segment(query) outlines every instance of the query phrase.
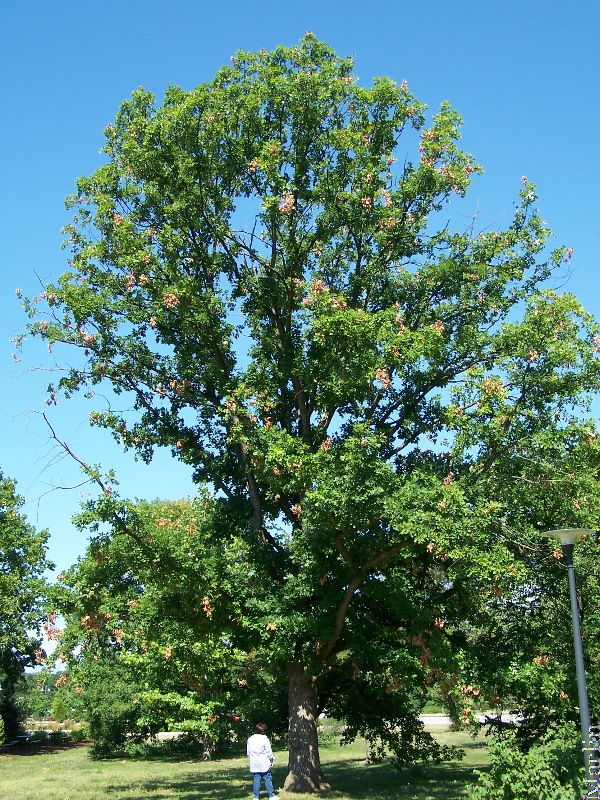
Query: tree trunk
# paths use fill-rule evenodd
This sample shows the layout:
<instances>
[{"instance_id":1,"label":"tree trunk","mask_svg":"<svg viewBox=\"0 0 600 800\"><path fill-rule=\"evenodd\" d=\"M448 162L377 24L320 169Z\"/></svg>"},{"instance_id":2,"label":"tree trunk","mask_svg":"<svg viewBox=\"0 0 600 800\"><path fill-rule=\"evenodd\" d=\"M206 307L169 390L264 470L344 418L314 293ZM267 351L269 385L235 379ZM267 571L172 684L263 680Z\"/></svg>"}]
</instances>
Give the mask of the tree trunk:
<instances>
[{"instance_id":1,"label":"tree trunk","mask_svg":"<svg viewBox=\"0 0 600 800\"><path fill-rule=\"evenodd\" d=\"M284 786L285 790L297 793L308 793L330 788L323 775L321 768L318 745L316 710L316 695L312 680L300 663L293 663L288 666L289 688L289 752L288 773Z\"/></svg>"}]
</instances>

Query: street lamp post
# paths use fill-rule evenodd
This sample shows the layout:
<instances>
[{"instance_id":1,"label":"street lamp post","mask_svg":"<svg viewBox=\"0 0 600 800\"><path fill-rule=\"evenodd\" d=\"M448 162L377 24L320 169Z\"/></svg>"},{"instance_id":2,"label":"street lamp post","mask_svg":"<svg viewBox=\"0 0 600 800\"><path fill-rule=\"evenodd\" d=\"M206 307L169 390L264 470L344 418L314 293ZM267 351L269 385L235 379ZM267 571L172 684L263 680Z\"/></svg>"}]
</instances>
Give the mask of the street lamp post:
<instances>
[{"instance_id":1,"label":"street lamp post","mask_svg":"<svg viewBox=\"0 0 600 800\"><path fill-rule=\"evenodd\" d=\"M595 534L596 530L580 529L561 529L546 532L541 535L558 540L563 551L567 568L572 624L580 720L586 781L592 780L590 768L590 718L580 622L576 588L575 572L573 560L573 552L575 543L584 536Z\"/></svg>"}]
</instances>

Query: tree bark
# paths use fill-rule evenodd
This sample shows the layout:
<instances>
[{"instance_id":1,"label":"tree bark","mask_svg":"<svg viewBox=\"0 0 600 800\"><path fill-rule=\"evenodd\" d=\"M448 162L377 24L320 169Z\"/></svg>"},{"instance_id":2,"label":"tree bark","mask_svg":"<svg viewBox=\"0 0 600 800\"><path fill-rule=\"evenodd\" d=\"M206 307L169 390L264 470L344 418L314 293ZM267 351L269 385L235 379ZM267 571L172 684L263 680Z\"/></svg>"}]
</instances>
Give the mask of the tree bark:
<instances>
[{"instance_id":1,"label":"tree bark","mask_svg":"<svg viewBox=\"0 0 600 800\"><path fill-rule=\"evenodd\" d=\"M289 752L288 773L284 786L285 790L297 793L309 793L330 788L323 775L320 762L318 743L316 709L316 695L312 679L300 663L291 663L288 667L289 689Z\"/></svg>"}]
</instances>

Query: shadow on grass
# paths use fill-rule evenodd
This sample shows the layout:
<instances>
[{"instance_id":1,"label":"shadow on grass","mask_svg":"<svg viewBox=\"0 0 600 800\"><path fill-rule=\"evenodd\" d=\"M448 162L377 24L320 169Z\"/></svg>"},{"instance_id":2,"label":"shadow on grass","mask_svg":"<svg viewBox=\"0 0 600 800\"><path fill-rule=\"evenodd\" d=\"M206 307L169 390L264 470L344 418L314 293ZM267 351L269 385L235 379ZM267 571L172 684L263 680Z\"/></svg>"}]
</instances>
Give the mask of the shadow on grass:
<instances>
[{"instance_id":1,"label":"shadow on grass","mask_svg":"<svg viewBox=\"0 0 600 800\"><path fill-rule=\"evenodd\" d=\"M472 766L454 762L435 765L419 766L398 770L388 764L374 765L366 765L359 760L326 764L326 777L334 789L323 796L334 798L340 794L361 800L395 800L399 797L417 800L455 800L464 797L465 788L476 781Z\"/></svg>"},{"instance_id":2,"label":"shadow on grass","mask_svg":"<svg viewBox=\"0 0 600 800\"><path fill-rule=\"evenodd\" d=\"M205 780L205 786L201 775L196 782L192 777L187 779L174 781L166 780L152 780L140 784L144 800L171 800L175 797L179 800L239 800L248 797L251 793L249 783L246 791L238 785L232 784L224 779L217 779ZM112 783L106 785L105 790L108 796L120 796L132 788L125 784Z\"/></svg>"},{"instance_id":3,"label":"shadow on grass","mask_svg":"<svg viewBox=\"0 0 600 800\"><path fill-rule=\"evenodd\" d=\"M77 742L66 745L43 744L36 746L26 745L10 748L0 753L0 756L6 757L19 756L40 756L63 753L74 748L89 747L89 743L85 742Z\"/></svg>"},{"instance_id":4,"label":"shadow on grass","mask_svg":"<svg viewBox=\"0 0 600 800\"><path fill-rule=\"evenodd\" d=\"M476 781L472 766L458 763L450 763L397 770L389 764L366 765L362 759L327 762L323 767L333 790L320 794L324 798L355 798L359 800L397 800L401 798L409 800L464 800L465 788ZM238 766L227 769L193 773L173 779L152 779L138 783L143 800L171 800L175 796L180 800L238 800L251 796L251 784L249 776L241 771ZM108 796L120 797L132 789L130 784L114 782L105 787ZM276 787L282 787L287 771L281 767L274 770L274 782Z\"/></svg>"},{"instance_id":5,"label":"shadow on grass","mask_svg":"<svg viewBox=\"0 0 600 800\"><path fill-rule=\"evenodd\" d=\"M89 759L94 762L110 764L112 762L129 762L137 764L160 762L177 764L182 763L190 763L212 765L217 766L221 763L226 763L243 757L242 753L226 754L205 759L201 754L190 752L183 752L165 751L156 747L155 751L149 750L142 754L123 751L116 751L110 754L96 753L90 752Z\"/></svg>"},{"instance_id":6,"label":"shadow on grass","mask_svg":"<svg viewBox=\"0 0 600 800\"><path fill-rule=\"evenodd\" d=\"M212 769L205 771L200 768L195 772L193 765L189 773L175 778L153 778L136 782L135 784L144 800L171 800L175 797L179 800L238 800L252 796L252 783L250 774L238 765L219 769L218 762L211 761ZM131 796L132 783L114 781L103 786L107 797ZM283 785L287 771L280 767L273 770L273 778L276 788ZM266 797L263 787L262 797Z\"/></svg>"}]
</instances>

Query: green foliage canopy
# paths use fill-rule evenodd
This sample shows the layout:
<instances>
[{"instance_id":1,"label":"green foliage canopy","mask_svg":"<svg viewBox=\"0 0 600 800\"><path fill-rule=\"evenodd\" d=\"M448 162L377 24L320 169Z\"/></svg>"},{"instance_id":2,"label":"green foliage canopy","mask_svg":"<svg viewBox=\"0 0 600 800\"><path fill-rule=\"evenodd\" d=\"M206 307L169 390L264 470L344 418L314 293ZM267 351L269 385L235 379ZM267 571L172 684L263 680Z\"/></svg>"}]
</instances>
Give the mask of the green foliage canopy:
<instances>
[{"instance_id":1,"label":"green foliage canopy","mask_svg":"<svg viewBox=\"0 0 600 800\"><path fill-rule=\"evenodd\" d=\"M36 531L19 511L24 501L16 494L14 481L0 475L0 715L4 721L4 734L11 738L17 731L21 716L16 699L19 683L25 668L41 661L40 639L34 633L40 633L44 611L43 605L47 589L47 585L43 575L44 571L53 566L46 558L47 531Z\"/></svg>"},{"instance_id":2,"label":"green foliage canopy","mask_svg":"<svg viewBox=\"0 0 600 800\"><path fill-rule=\"evenodd\" d=\"M276 603L269 603L256 586L268 577L253 573L245 540L220 504L213 505L206 499L193 501L134 503L128 505L127 525L137 530L137 542L127 535L96 536L84 559L63 574L53 590L53 603L67 622L60 642L60 658L69 662L68 688L79 697L98 750L111 752L127 740L141 740L161 730L185 731L208 751L248 734L248 720L264 716L273 731L281 730L285 721L285 688L264 657L275 628ZM89 515L83 515L79 524L86 524Z\"/></svg>"}]
</instances>

